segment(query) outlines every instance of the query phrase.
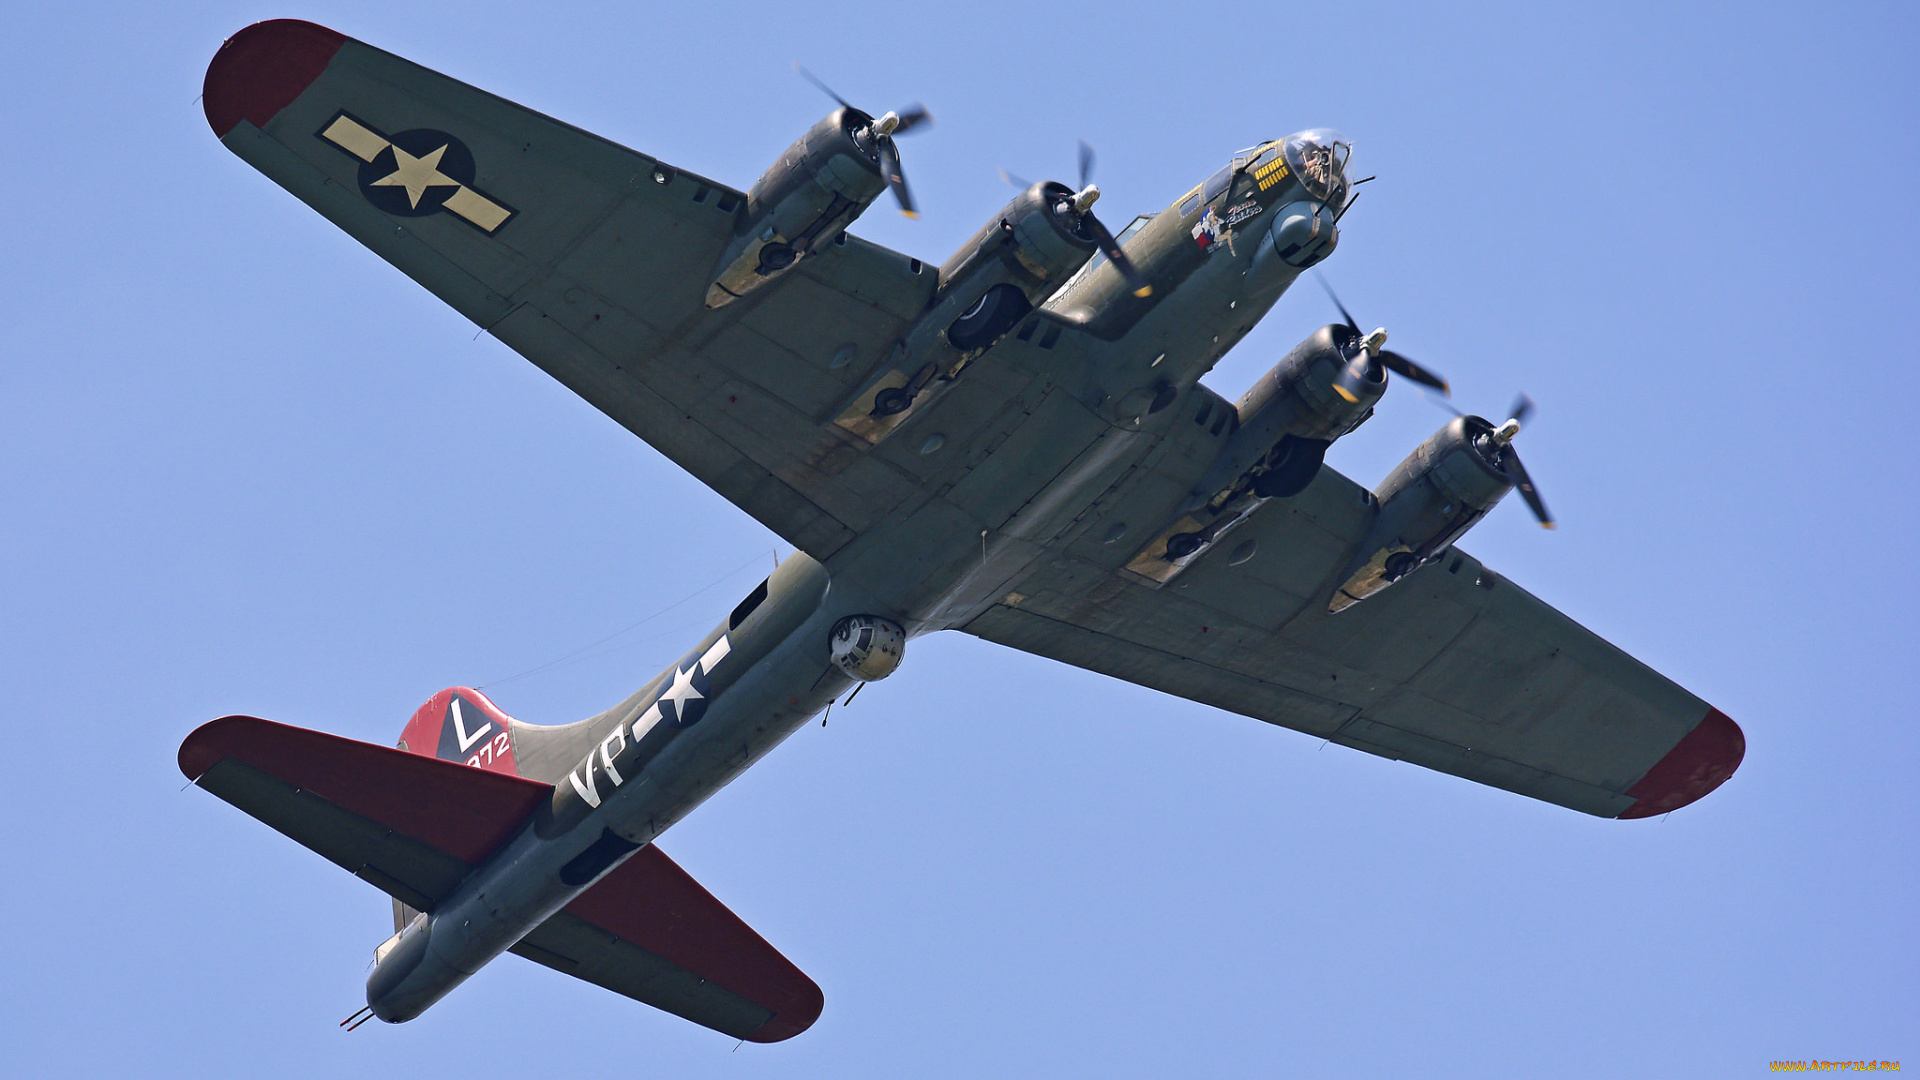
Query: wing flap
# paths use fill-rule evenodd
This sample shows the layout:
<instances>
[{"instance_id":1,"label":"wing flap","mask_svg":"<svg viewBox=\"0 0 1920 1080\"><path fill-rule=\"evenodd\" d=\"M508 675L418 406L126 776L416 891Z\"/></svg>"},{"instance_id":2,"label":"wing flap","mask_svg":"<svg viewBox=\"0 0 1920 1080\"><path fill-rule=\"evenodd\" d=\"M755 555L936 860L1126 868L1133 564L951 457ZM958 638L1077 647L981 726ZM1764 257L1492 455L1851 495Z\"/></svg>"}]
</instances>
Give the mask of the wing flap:
<instances>
[{"instance_id":1,"label":"wing flap","mask_svg":"<svg viewBox=\"0 0 1920 1080\"><path fill-rule=\"evenodd\" d=\"M654 845L639 850L555 916L529 934L513 950L516 954L737 1038L770 1043L795 1036L812 1024L824 1006L819 987Z\"/></svg>"},{"instance_id":2,"label":"wing flap","mask_svg":"<svg viewBox=\"0 0 1920 1080\"><path fill-rule=\"evenodd\" d=\"M414 908L431 911L480 862L521 827L539 805L552 797L550 785L247 716L228 716L201 726L179 748L179 768L194 783Z\"/></svg>"}]
</instances>

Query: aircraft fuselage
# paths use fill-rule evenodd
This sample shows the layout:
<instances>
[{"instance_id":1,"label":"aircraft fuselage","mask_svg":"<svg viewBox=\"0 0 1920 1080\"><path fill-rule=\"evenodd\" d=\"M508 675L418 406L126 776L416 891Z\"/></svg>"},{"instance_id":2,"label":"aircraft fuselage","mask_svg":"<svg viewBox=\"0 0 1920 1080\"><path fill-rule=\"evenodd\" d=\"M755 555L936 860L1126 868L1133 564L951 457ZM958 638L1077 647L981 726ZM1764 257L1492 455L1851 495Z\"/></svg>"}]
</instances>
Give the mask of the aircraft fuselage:
<instances>
[{"instance_id":1,"label":"aircraft fuselage","mask_svg":"<svg viewBox=\"0 0 1920 1080\"><path fill-rule=\"evenodd\" d=\"M1219 451L1220 428L1190 423L1194 395L1206 395L1223 415L1233 406L1194 384L1262 317L1302 270L1332 251L1339 205L1315 198L1287 173L1275 143L1256 148L1146 222L1124 249L1155 289L1139 298L1110 261L1081 270L1046 301L1038 315L1084 336L1085 347L1050 370L1046 353L1016 361L1030 378L1012 392L1024 411L983 446L966 474L819 563L798 551L779 564L757 605L750 600L638 693L547 744L571 751L572 761L534 762L521 750L522 771L556 776L552 801L431 913L421 913L382 947L368 985L368 1005L385 1021L412 1019L559 910L832 702L855 681L830 655L829 637L847 618L866 614L899 626L909 637L962 624L991 604L1122 475L1155 449L1181 458L1195 483ZM938 408L889 438L926 440ZM1167 489L1160 515L1171 514L1190 494L1185 486ZM949 396L971 393L977 369L961 372ZM1122 540L1136 544L1159 521L1141 519Z\"/></svg>"}]
</instances>

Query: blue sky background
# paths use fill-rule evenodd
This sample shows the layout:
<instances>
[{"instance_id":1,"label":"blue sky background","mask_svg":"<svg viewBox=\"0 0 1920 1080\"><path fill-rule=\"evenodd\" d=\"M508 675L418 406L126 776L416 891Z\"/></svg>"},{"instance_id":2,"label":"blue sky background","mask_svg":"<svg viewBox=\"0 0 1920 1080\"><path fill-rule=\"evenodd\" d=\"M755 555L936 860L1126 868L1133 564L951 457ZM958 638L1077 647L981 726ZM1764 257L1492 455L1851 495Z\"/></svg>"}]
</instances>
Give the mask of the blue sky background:
<instances>
[{"instance_id":1,"label":"blue sky background","mask_svg":"<svg viewBox=\"0 0 1920 1080\"><path fill-rule=\"evenodd\" d=\"M1528 5L665 5L315 3L13 6L0 15L0 285L0 716L6 735L1 1042L14 1075L1141 1076L1753 1076L1775 1058L1920 1060L1915 422L1916 16L1911 4ZM1715 795L1662 821L1603 822L950 634L914 641L902 672L782 747L667 836L662 846L823 985L828 1009L810 1033L771 1048L734 1041L508 956L412 1024L339 1033L390 919L383 896L180 780L173 752L196 723L241 711L384 743L434 690L477 683L522 719L564 723L605 708L673 659L772 566L775 538L226 152L194 102L219 40L255 19L289 14L320 22L683 166L744 187L830 104L789 70L796 57L870 110L926 101L938 125L902 146L924 219L875 210L856 233L938 262L1007 198L994 170L1068 178L1077 137L1096 145L1109 222L1164 205L1245 145L1313 125L1346 130L1368 184L1325 271L1361 319L1452 379L1462 406L1495 414L1522 388L1540 402L1526 458L1563 528L1543 534L1515 501L1462 546L1736 717L1750 740L1745 766ZM1445 415L1403 385L1329 462L1372 485ZM1206 380L1232 398L1332 311L1306 282ZM693 594L692 599L569 662L511 680Z\"/></svg>"}]
</instances>

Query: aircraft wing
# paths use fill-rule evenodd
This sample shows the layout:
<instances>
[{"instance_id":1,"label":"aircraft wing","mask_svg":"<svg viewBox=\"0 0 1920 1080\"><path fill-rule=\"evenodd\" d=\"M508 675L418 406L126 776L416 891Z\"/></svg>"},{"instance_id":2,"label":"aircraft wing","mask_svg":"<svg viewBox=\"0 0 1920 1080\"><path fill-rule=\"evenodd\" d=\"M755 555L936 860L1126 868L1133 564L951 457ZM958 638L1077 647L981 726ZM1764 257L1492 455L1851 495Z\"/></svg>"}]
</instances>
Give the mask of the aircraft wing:
<instances>
[{"instance_id":1,"label":"aircraft wing","mask_svg":"<svg viewBox=\"0 0 1920 1080\"><path fill-rule=\"evenodd\" d=\"M229 716L202 725L179 748L179 768L196 784L416 909L431 911L553 797L549 784L246 716ZM517 954L737 1038L776 1042L804 1031L820 1014L824 1000L817 985L655 847L648 846L629 858L513 947Z\"/></svg>"},{"instance_id":2,"label":"aircraft wing","mask_svg":"<svg viewBox=\"0 0 1920 1080\"><path fill-rule=\"evenodd\" d=\"M1743 734L1727 716L1457 549L1337 616L1325 610L1337 576L1367 527L1369 511L1359 485L1327 468L1304 493L1268 502L1166 586L1154 590L1118 570L1132 552L1082 539L1053 549L1004 597L963 627L976 636L1394 759L1404 760L1595 815L1633 819L1663 813L1702 797L1730 775L1744 754Z\"/></svg>"},{"instance_id":3,"label":"aircraft wing","mask_svg":"<svg viewBox=\"0 0 1920 1080\"><path fill-rule=\"evenodd\" d=\"M848 236L745 299L710 312L703 300L744 195L309 22L274 20L245 28L224 45L207 72L204 101L208 121L227 147L389 262L803 551L821 560L884 515L917 485L901 470L851 449L853 439L827 422L848 404L931 296L938 276L905 256ZM341 335L376 333L336 311L326 315Z\"/></svg>"}]
</instances>

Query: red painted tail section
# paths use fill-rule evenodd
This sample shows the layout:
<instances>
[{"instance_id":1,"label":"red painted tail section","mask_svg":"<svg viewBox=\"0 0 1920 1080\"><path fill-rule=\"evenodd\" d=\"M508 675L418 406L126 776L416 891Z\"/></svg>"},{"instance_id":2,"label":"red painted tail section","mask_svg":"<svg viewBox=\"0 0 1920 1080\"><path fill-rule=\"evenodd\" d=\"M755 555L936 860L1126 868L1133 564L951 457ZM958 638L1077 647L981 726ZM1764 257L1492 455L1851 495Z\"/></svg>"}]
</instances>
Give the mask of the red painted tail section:
<instances>
[{"instance_id":1,"label":"red painted tail section","mask_svg":"<svg viewBox=\"0 0 1920 1080\"><path fill-rule=\"evenodd\" d=\"M824 998L819 986L654 845L647 845L572 902L566 911L679 967L738 994L774 1013L764 1025L742 1036L751 1042L775 1042L793 1037L808 1028L822 1013Z\"/></svg>"},{"instance_id":2,"label":"red painted tail section","mask_svg":"<svg viewBox=\"0 0 1920 1080\"><path fill-rule=\"evenodd\" d=\"M514 759L511 727L513 720L478 690L455 686L437 693L419 708L403 730L398 747L409 752L508 775L519 775Z\"/></svg>"},{"instance_id":3,"label":"red painted tail section","mask_svg":"<svg viewBox=\"0 0 1920 1080\"><path fill-rule=\"evenodd\" d=\"M179 748L179 768L191 781L406 902L431 911L551 798L551 786L510 775L511 753L469 769L434 752L444 737L469 739L469 761L487 735L479 724L506 725L507 717L476 691L456 687L434 696L409 723L403 743L411 753L241 715L214 720L191 733ZM653 845L640 850L569 904L565 913L592 926L591 937L575 954L539 955L538 961L697 1021L712 1004L698 989L710 983L763 1008L771 1017L729 1034L757 1041L775 1041L796 1035L819 1017L823 998L817 985ZM657 957L637 972L621 972L602 955L615 937ZM652 983L661 962L687 974Z\"/></svg>"}]
</instances>

